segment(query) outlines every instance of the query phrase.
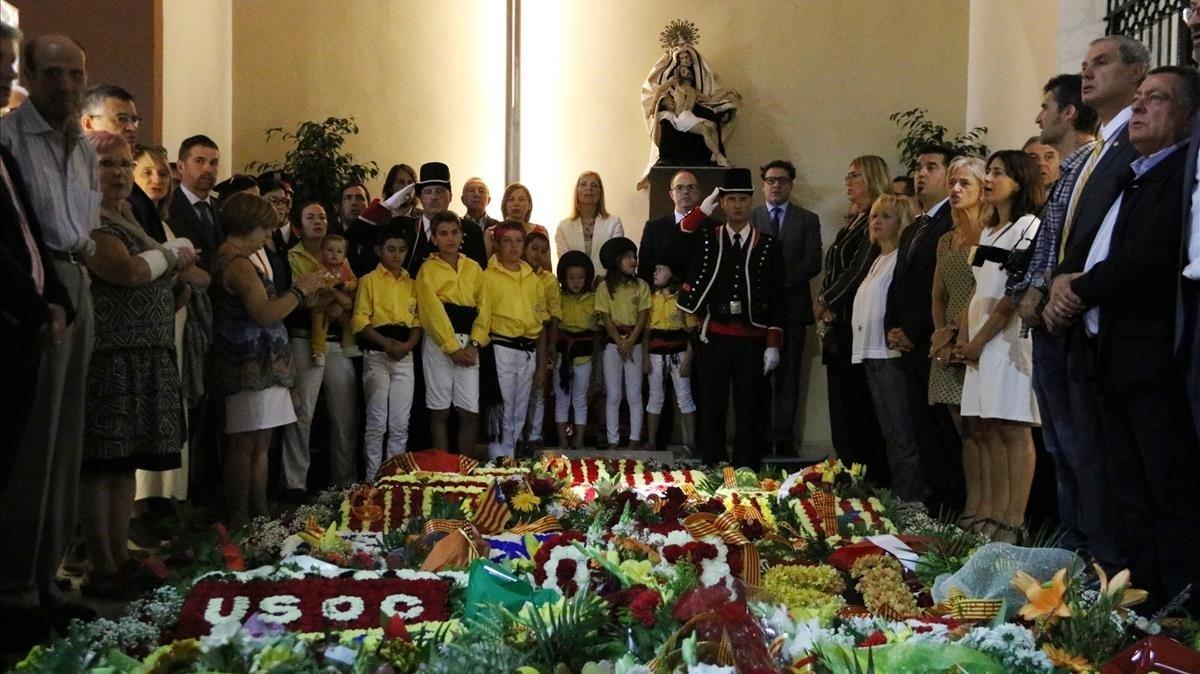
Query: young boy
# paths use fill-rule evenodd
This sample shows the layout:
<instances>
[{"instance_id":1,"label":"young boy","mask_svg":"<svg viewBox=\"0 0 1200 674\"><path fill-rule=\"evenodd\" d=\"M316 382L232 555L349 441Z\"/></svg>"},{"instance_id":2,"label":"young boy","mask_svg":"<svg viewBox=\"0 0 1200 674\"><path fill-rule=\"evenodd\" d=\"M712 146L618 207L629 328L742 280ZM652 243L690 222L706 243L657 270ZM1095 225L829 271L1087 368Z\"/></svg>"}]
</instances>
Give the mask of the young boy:
<instances>
[{"instance_id":1,"label":"young boy","mask_svg":"<svg viewBox=\"0 0 1200 674\"><path fill-rule=\"evenodd\" d=\"M550 270L549 253L549 240L546 234L537 230L525 232L525 246L524 259L542 282L546 294L547 310L550 318L544 323L541 339L543 343L538 353L543 354L545 358L537 363L538 372L549 371L552 350L549 338L556 333L558 324L562 317L559 284L558 280ZM531 390L527 423L527 449L533 453L543 449L543 430L545 403L547 392L546 387L542 386Z\"/></svg>"},{"instance_id":2,"label":"young boy","mask_svg":"<svg viewBox=\"0 0 1200 674\"><path fill-rule=\"evenodd\" d=\"M357 356L350 321L343 318L345 310L351 308L358 281L346 260L347 242L343 235L331 234L324 237L321 244L321 269L326 287L337 292L336 299L325 311L311 311L311 338L313 361L316 366L325 366L327 331L328 321L332 318L342 324L344 330L342 345L347 356ZM340 308L333 310L329 309L335 306Z\"/></svg>"},{"instance_id":3,"label":"young boy","mask_svg":"<svg viewBox=\"0 0 1200 674\"><path fill-rule=\"evenodd\" d=\"M673 384L677 404L682 415L682 428L685 451L690 455L694 449L695 407L691 390L690 377L693 352L688 333L698 324L695 317L681 311L677 304L679 282L666 262L660 259L655 266L653 276L654 288L651 297L651 310L648 328L644 342L643 368L649 379L649 394L646 407L648 434L651 450L657 436L660 418L665 398L666 380L669 376Z\"/></svg>"},{"instance_id":4,"label":"young boy","mask_svg":"<svg viewBox=\"0 0 1200 674\"><path fill-rule=\"evenodd\" d=\"M545 342L542 338L543 324L549 320L545 284L528 263L523 261L525 232L519 222L505 221L494 228L496 252L485 271L485 302L490 322L490 334L498 387L502 400L501 415L489 426L489 458L513 457L517 438L525 423L531 390L541 390L544 385L545 369L536 365L545 362Z\"/></svg>"},{"instance_id":5,"label":"young boy","mask_svg":"<svg viewBox=\"0 0 1200 674\"><path fill-rule=\"evenodd\" d=\"M375 250L380 263L375 270L363 276L359 285L351 326L364 353L363 361L366 414L364 441L367 480L372 482L382 460L405 452L413 399L414 361L412 354L422 336L417 308L416 285L403 267L408 249L404 230L397 226L384 226ZM386 451L381 451L385 433L387 437Z\"/></svg>"},{"instance_id":6,"label":"young boy","mask_svg":"<svg viewBox=\"0 0 1200 674\"><path fill-rule=\"evenodd\" d=\"M436 251L421 265L416 279L419 322L424 331L422 357L426 391L426 403L431 413L431 437L435 448L451 449L448 436L448 422L451 405L458 410L458 453L474 454L479 406L479 350L488 340L487 306L483 306L483 271L479 264L459 252L462 244L462 231L459 217L450 211L441 211L430 219Z\"/></svg>"}]
</instances>

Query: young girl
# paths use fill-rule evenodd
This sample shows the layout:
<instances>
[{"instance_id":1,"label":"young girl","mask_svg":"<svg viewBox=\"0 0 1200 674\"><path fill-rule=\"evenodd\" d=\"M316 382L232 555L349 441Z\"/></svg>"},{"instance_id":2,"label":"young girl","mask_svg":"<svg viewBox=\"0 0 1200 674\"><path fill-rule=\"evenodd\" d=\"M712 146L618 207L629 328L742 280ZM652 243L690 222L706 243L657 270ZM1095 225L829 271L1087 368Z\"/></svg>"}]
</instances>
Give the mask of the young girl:
<instances>
[{"instance_id":1,"label":"young girl","mask_svg":"<svg viewBox=\"0 0 1200 674\"><path fill-rule=\"evenodd\" d=\"M698 323L693 315L682 312L677 305L677 295L680 283L669 265L661 260L655 266L653 278L655 288L652 294L648 333L643 343L644 370L649 376L649 399L646 406L649 444L653 449L665 396L666 377L670 377L673 383L677 404L682 415L683 440L687 453L691 454L694 447L695 411L696 407L691 393L690 374L693 353L688 333Z\"/></svg>"},{"instance_id":2,"label":"young girl","mask_svg":"<svg viewBox=\"0 0 1200 674\"><path fill-rule=\"evenodd\" d=\"M557 277L561 288L560 303L561 318L558 323L554 342L557 354L555 364L555 418L560 449L568 447L568 411L574 407L574 425L573 444L575 449L581 450L587 421L587 400L593 359L597 356L600 343L597 337L598 320L595 311L595 295L591 290L594 279L594 269L590 257L581 251L568 251L558 260Z\"/></svg>"},{"instance_id":3,"label":"young girl","mask_svg":"<svg viewBox=\"0 0 1200 674\"><path fill-rule=\"evenodd\" d=\"M542 373L547 372L549 359L546 339L553 333L562 317L559 286L556 277L550 272L549 255L549 240L544 232L534 230L526 232L525 238L524 259L532 268L544 287L546 300L546 306L549 317L544 326L541 339L544 345L537 352L543 357L537 364L538 371ZM527 448L531 451L539 451L543 446L543 429L545 400L548 388L544 385L531 391L526 431Z\"/></svg>"},{"instance_id":4,"label":"young girl","mask_svg":"<svg viewBox=\"0 0 1200 674\"><path fill-rule=\"evenodd\" d=\"M321 242L321 265L320 270L323 274L323 280L326 287L336 291L338 299L336 303L339 307L337 317L343 325L343 337L342 346L347 356L358 356L357 351L349 352L354 344L354 337L346 310L348 301L352 303L358 282L346 259L347 241L342 235L328 234ZM329 319L335 317L327 311L315 311L311 313L312 354L314 365L325 366L326 350L327 326Z\"/></svg>"},{"instance_id":5,"label":"young girl","mask_svg":"<svg viewBox=\"0 0 1200 674\"><path fill-rule=\"evenodd\" d=\"M600 315L608 340L604 350L603 362L606 393L606 421L608 449L616 450L620 439L619 414L623 385L630 412L629 448L639 449L643 418L641 385L643 352L637 347L649 319L651 304L650 291L646 282L636 277L637 258L636 245L627 237L619 236L606 241L600 251L600 259L606 271L604 282L597 287L594 310Z\"/></svg>"}]
</instances>

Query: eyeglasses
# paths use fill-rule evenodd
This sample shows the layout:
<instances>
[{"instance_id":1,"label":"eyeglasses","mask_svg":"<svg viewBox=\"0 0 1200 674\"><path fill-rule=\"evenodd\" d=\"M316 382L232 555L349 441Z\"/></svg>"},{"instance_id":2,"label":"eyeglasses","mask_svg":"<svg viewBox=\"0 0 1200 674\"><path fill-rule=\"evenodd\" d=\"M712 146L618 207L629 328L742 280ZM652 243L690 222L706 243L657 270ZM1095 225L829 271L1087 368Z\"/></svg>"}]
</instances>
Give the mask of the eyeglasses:
<instances>
[{"instance_id":1,"label":"eyeglasses","mask_svg":"<svg viewBox=\"0 0 1200 674\"><path fill-rule=\"evenodd\" d=\"M791 182L791 177L768 177L763 179L763 182L769 185L785 185Z\"/></svg>"},{"instance_id":2,"label":"eyeglasses","mask_svg":"<svg viewBox=\"0 0 1200 674\"><path fill-rule=\"evenodd\" d=\"M135 162L128 160L104 159L100 159L98 162L98 166L102 168L117 168L127 170L131 170L136 166Z\"/></svg>"},{"instance_id":3,"label":"eyeglasses","mask_svg":"<svg viewBox=\"0 0 1200 674\"><path fill-rule=\"evenodd\" d=\"M677 192L687 192L696 191L699 187L696 185L678 185L674 187L673 186L672 191Z\"/></svg>"},{"instance_id":4,"label":"eyeglasses","mask_svg":"<svg viewBox=\"0 0 1200 674\"><path fill-rule=\"evenodd\" d=\"M274 205L284 205L289 204L293 201L289 195L284 197L267 197L268 202Z\"/></svg>"},{"instance_id":5,"label":"eyeglasses","mask_svg":"<svg viewBox=\"0 0 1200 674\"><path fill-rule=\"evenodd\" d=\"M102 117L110 117L110 119L115 119L120 126L129 126L138 127L142 119L140 116L121 113L115 116L101 115L88 115L93 118Z\"/></svg>"}]
</instances>

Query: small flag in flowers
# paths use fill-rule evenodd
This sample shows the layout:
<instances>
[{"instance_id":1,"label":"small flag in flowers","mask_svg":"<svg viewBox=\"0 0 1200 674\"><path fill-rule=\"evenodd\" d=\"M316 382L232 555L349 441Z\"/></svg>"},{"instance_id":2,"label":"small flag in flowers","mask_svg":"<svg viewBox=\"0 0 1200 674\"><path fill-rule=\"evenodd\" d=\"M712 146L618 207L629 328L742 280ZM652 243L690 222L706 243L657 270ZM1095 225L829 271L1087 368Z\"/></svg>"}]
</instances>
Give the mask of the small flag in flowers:
<instances>
[{"instance_id":1,"label":"small flag in flowers","mask_svg":"<svg viewBox=\"0 0 1200 674\"><path fill-rule=\"evenodd\" d=\"M494 480L477 502L474 511L473 523L482 534L494 534L503 530L511 515L510 511L498 482Z\"/></svg>"}]
</instances>

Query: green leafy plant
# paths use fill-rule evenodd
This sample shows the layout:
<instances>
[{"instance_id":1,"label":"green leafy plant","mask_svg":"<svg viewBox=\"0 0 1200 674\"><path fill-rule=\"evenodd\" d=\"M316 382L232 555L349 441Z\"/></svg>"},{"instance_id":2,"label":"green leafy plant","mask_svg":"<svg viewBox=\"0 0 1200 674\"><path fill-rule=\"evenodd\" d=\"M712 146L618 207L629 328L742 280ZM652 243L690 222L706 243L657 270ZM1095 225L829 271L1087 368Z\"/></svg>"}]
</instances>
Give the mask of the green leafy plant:
<instances>
[{"instance_id":1,"label":"green leafy plant","mask_svg":"<svg viewBox=\"0 0 1200 674\"><path fill-rule=\"evenodd\" d=\"M965 155L986 156L990 153L983 140L988 131L987 127L976 127L966 132L949 137L948 128L927 118L928 110L924 108L915 108L910 110L891 114L888 118L900 128L902 134L896 146L901 152L901 162L906 168L909 174L915 173L920 149L923 145L930 144L945 145Z\"/></svg>"},{"instance_id":2,"label":"green leafy plant","mask_svg":"<svg viewBox=\"0 0 1200 674\"><path fill-rule=\"evenodd\" d=\"M359 133L359 128L352 116L348 118L329 117L322 122L304 121L293 132L276 126L265 131L268 140L277 139L294 144L280 162L250 162L246 167L246 171L257 172L283 170L296 180L294 202L298 204L314 200L325 204L328 211L333 214L338 201L340 186L350 182L365 182L377 176L379 167L373 161L362 164L356 163L354 155L343 150L346 139Z\"/></svg>"}]
</instances>

